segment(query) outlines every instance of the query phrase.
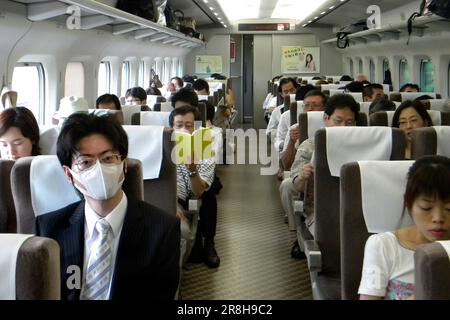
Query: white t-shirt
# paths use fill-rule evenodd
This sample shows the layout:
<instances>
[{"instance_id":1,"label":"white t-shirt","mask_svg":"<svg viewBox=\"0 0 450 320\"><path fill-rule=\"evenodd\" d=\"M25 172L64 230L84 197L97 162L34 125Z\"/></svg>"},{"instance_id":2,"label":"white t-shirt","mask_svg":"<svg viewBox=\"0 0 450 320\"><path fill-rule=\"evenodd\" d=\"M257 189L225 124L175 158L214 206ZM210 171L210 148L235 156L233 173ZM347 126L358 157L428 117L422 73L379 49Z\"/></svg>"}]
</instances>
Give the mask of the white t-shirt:
<instances>
[{"instance_id":1,"label":"white t-shirt","mask_svg":"<svg viewBox=\"0 0 450 320\"><path fill-rule=\"evenodd\" d=\"M284 104L282 104L280 105L274 109L271 115L266 131L266 135L270 135L272 130L275 130L276 133L278 127L281 116L281 110L284 106ZM272 136L273 141L275 141L275 137Z\"/></svg>"},{"instance_id":2,"label":"white t-shirt","mask_svg":"<svg viewBox=\"0 0 450 320\"><path fill-rule=\"evenodd\" d=\"M367 295L383 297L390 300L399 300L406 299L414 293L414 251L402 247L394 233L390 232L386 232L370 236L365 245L365 250L362 277L358 293L361 295Z\"/></svg>"}]
</instances>

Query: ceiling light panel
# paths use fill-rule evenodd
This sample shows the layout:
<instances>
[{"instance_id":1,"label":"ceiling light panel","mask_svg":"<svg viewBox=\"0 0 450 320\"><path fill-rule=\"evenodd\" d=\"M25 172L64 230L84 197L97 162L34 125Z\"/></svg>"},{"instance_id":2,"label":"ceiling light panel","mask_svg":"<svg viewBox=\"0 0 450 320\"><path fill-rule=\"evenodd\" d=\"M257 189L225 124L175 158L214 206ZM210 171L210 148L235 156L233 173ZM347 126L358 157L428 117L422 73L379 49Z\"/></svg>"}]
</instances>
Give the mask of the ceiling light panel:
<instances>
[{"instance_id":1,"label":"ceiling light panel","mask_svg":"<svg viewBox=\"0 0 450 320\"><path fill-rule=\"evenodd\" d=\"M317 0L313 1L309 0L279 0L272 14L271 18L283 19L287 19L302 20L307 17L321 6L329 0Z\"/></svg>"},{"instance_id":2,"label":"ceiling light panel","mask_svg":"<svg viewBox=\"0 0 450 320\"><path fill-rule=\"evenodd\" d=\"M246 19L254 19L259 17L259 15L261 0L217 0L226 16L227 16L228 20L232 21Z\"/></svg>"}]
</instances>

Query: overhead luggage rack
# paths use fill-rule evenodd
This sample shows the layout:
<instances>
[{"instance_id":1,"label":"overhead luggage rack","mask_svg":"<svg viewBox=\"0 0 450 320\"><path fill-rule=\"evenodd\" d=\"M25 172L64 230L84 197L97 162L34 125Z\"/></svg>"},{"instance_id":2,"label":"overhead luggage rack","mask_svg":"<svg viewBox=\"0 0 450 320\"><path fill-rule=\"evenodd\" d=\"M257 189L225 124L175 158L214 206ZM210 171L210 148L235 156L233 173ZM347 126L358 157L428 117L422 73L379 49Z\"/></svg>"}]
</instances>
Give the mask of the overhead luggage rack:
<instances>
[{"instance_id":1,"label":"overhead luggage rack","mask_svg":"<svg viewBox=\"0 0 450 320\"><path fill-rule=\"evenodd\" d=\"M401 34L407 33L407 22L403 20L403 22L387 25L377 29L371 29L353 33L347 36L351 43L355 44L362 43L366 43L370 41L395 40L399 40ZM442 17L432 14L430 15L418 17L414 20L412 28L412 35L423 37L425 30L430 29L437 31L446 31L450 30L450 21L446 20ZM322 41L323 44L329 44L336 43L336 36L334 38Z\"/></svg>"},{"instance_id":2,"label":"overhead luggage rack","mask_svg":"<svg viewBox=\"0 0 450 320\"><path fill-rule=\"evenodd\" d=\"M188 48L192 48L201 46L205 43L198 39L186 36L182 33L177 31L145 19L96 1L90 0L56 0L52 1L36 0L13 0L27 5L27 16L30 21L41 21L72 13L69 6L78 6L80 9L80 30L87 30L106 25L112 25L112 35L120 35L130 33L134 33L135 40L147 39L153 42Z\"/></svg>"}]
</instances>

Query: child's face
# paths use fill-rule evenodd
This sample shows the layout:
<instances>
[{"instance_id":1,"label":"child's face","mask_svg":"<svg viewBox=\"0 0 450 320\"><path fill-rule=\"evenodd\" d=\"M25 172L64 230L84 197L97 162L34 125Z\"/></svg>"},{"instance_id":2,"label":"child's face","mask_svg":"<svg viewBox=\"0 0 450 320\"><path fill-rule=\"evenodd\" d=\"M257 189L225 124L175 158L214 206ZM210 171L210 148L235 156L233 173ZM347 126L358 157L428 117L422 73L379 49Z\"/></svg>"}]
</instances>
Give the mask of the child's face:
<instances>
[{"instance_id":1,"label":"child's face","mask_svg":"<svg viewBox=\"0 0 450 320\"><path fill-rule=\"evenodd\" d=\"M414 200L411 210L411 215L420 234L427 240L431 242L433 241L450 240L450 199L443 201L437 197L421 195Z\"/></svg>"}]
</instances>

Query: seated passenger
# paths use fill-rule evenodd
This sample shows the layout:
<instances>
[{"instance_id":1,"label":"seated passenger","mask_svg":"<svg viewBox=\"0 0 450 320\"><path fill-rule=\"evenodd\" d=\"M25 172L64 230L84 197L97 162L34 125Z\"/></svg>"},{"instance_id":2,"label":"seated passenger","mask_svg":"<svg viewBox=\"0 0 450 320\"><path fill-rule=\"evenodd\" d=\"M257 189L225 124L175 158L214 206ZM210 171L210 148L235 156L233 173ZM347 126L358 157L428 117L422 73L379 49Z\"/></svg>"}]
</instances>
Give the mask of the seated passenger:
<instances>
[{"instance_id":1,"label":"seated passenger","mask_svg":"<svg viewBox=\"0 0 450 320\"><path fill-rule=\"evenodd\" d=\"M420 88L417 84L407 83L401 87L399 91L402 92L420 92Z\"/></svg>"},{"instance_id":2,"label":"seated passenger","mask_svg":"<svg viewBox=\"0 0 450 320\"><path fill-rule=\"evenodd\" d=\"M204 95L209 96L210 91L209 90L209 86L207 81L203 79L197 79L193 84L192 88L197 94L198 95Z\"/></svg>"},{"instance_id":3,"label":"seated passenger","mask_svg":"<svg viewBox=\"0 0 450 320\"><path fill-rule=\"evenodd\" d=\"M36 217L36 235L51 238L57 241L61 249L61 296L63 300L124 300L174 299L179 280L180 232L179 223L175 217L145 202L128 198L122 190L122 185L127 166L128 141L127 134L114 118L78 113L69 117L62 128L57 143L57 155L68 181L75 187L84 199L59 210ZM73 286L75 276L80 277L76 280L82 287ZM75 266L79 272L74 271Z\"/></svg>"},{"instance_id":4,"label":"seated passenger","mask_svg":"<svg viewBox=\"0 0 450 320\"><path fill-rule=\"evenodd\" d=\"M413 130L417 128L425 127L429 126L433 126L430 116L420 101L413 101L407 100L402 103L396 110L393 116L392 121L392 127L397 127L404 131L406 138L407 145L405 151L405 159L411 159L411 135Z\"/></svg>"},{"instance_id":5,"label":"seated passenger","mask_svg":"<svg viewBox=\"0 0 450 320\"><path fill-rule=\"evenodd\" d=\"M110 94L105 94L97 98L96 103L96 109L102 109L117 110L121 110L121 106L120 101L116 95Z\"/></svg>"},{"instance_id":6,"label":"seated passenger","mask_svg":"<svg viewBox=\"0 0 450 320\"><path fill-rule=\"evenodd\" d=\"M134 87L127 89L125 96L127 105L136 105L147 106L147 94L145 90L143 88L139 87Z\"/></svg>"},{"instance_id":7,"label":"seated passenger","mask_svg":"<svg viewBox=\"0 0 450 320\"><path fill-rule=\"evenodd\" d=\"M396 109L396 104L389 100L384 97L380 97L382 98L377 98L370 104L369 109L369 115L376 112L385 111L395 111Z\"/></svg>"},{"instance_id":8,"label":"seated passenger","mask_svg":"<svg viewBox=\"0 0 450 320\"><path fill-rule=\"evenodd\" d=\"M199 100L198 102L198 97L194 90L186 88L182 88L172 96L171 101L172 106L173 108L177 108L181 106L188 105L192 106L197 108L198 106Z\"/></svg>"},{"instance_id":9,"label":"seated passenger","mask_svg":"<svg viewBox=\"0 0 450 320\"><path fill-rule=\"evenodd\" d=\"M295 155L295 159L291 167L291 177L284 180L280 186L280 193L282 205L286 215L291 215L291 219L294 213L293 206L294 197L300 192L306 192L304 206L307 217L306 222L306 226L314 236L314 188L313 183L314 167L311 161L314 150L314 137L310 137L300 144ZM323 119L325 127L348 126L355 126L358 117L359 109L359 105L351 96L343 94L336 94L331 97L326 104ZM301 256L298 242L296 241L291 252L295 258Z\"/></svg>"},{"instance_id":10,"label":"seated passenger","mask_svg":"<svg viewBox=\"0 0 450 320\"><path fill-rule=\"evenodd\" d=\"M183 80L179 77L175 76L170 79L170 82L174 85L175 91L176 92L183 88L184 84Z\"/></svg>"},{"instance_id":11,"label":"seated passenger","mask_svg":"<svg viewBox=\"0 0 450 320\"><path fill-rule=\"evenodd\" d=\"M52 121L60 127L61 127L64 122L71 114L76 113L89 113L89 106L87 102L84 98L73 96L69 96L61 99L59 109L53 116Z\"/></svg>"},{"instance_id":12,"label":"seated passenger","mask_svg":"<svg viewBox=\"0 0 450 320\"><path fill-rule=\"evenodd\" d=\"M383 85L375 83L371 83L373 84L366 85L363 89L363 101L366 102L371 102L375 100L376 98L380 98L384 97L384 90Z\"/></svg>"},{"instance_id":13,"label":"seated passenger","mask_svg":"<svg viewBox=\"0 0 450 320\"><path fill-rule=\"evenodd\" d=\"M342 75L339 80L340 81L353 81L353 79L348 75Z\"/></svg>"},{"instance_id":14,"label":"seated passenger","mask_svg":"<svg viewBox=\"0 0 450 320\"><path fill-rule=\"evenodd\" d=\"M281 158L283 165L284 169L289 170L294 160L295 156L298 146L297 142L299 138L299 126L298 124L288 127L290 126L284 121L279 123L279 127L277 133L277 140L281 145L282 150L281 154ZM325 95L319 90L312 90L307 93L304 98L303 107L303 112L318 111L324 111L325 106L327 99ZM282 120L286 118L285 113L282 116ZM288 118L290 125L290 114ZM284 130L282 126L287 127Z\"/></svg>"},{"instance_id":15,"label":"seated passenger","mask_svg":"<svg viewBox=\"0 0 450 320\"><path fill-rule=\"evenodd\" d=\"M16 107L3 110L0 114L0 158L8 160L16 160L22 157L40 155L40 150L39 145L40 133L38 124L32 112L28 109L24 107Z\"/></svg>"},{"instance_id":16,"label":"seated passenger","mask_svg":"<svg viewBox=\"0 0 450 320\"><path fill-rule=\"evenodd\" d=\"M362 275L358 292L361 300L377 300L381 299L396 300L410 299L414 298L414 253L418 246L436 241L450 240L450 184L450 159L440 156L425 156L415 162L408 172L406 189L404 195L403 215L407 211L414 222L413 226L399 229L393 232L387 232L371 235L366 242Z\"/></svg>"},{"instance_id":17,"label":"seated passenger","mask_svg":"<svg viewBox=\"0 0 450 320\"><path fill-rule=\"evenodd\" d=\"M198 164L193 163L184 165L182 164L177 165L177 193L178 201L177 216L181 221L181 237L189 242L191 238L189 223L185 218L184 211L188 209L188 205L189 199L194 197L202 200L199 214L200 218L196 247L200 249L202 257L200 257L209 267L214 268L219 267L220 261L215 248L214 237L216 232L217 216L217 206L216 193L212 186L214 179L215 164L214 159L208 159L204 160L200 160ZM172 112L169 119L170 126L176 130L190 133L194 132L195 122L201 118L197 108L187 105L176 107Z\"/></svg>"},{"instance_id":18,"label":"seated passenger","mask_svg":"<svg viewBox=\"0 0 450 320\"><path fill-rule=\"evenodd\" d=\"M305 97L305 96L309 91L317 89L313 85L309 84L306 84L308 85L301 85L297 87L295 98L296 101L303 101Z\"/></svg>"},{"instance_id":19,"label":"seated passenger","mask_svg":"<svg viewBox=\"0 0 450 320\"><path fill-rule=\"evenodd\" d=\"M364 86L364 84L360 82L356 81L354 81L349 83L343 87L339 88L342 89L343 89L347 92L363 92Z\"/></svg>"},{"instance_id":20,"label":"seated passenger","mask_svg":"<svg viewBox=\"0 0 450 320\"><path fill-rule=\"evenodd\" d=\"M278 93L282 99L282 103L274 109L271 115L266 131L267 136L271 135L271 131L277 129L280 119L281 115L284 111L284 103L283 98L292 94L296 94L297 85L296 81L292 78L281 78L278 88ZM276 133L273 134L275 135L271 137L274 141Z\"/></svg>"}]
</instances>

